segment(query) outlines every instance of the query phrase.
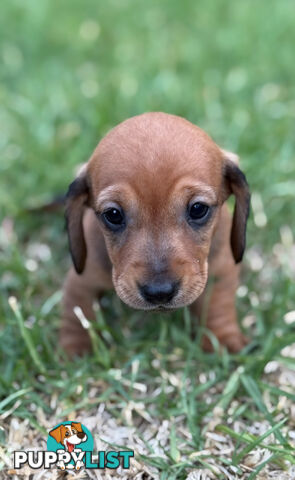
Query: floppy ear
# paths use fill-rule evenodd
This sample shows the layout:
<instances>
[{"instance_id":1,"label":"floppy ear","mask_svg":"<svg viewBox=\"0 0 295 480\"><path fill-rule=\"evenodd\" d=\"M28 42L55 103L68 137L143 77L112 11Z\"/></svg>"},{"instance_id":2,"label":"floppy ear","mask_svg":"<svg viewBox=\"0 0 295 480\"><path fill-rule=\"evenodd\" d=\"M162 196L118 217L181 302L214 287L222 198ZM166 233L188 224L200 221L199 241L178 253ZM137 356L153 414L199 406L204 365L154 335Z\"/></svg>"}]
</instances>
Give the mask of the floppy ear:
<instances>
[{"instance_id":1,"label":"floppy ear","mask_svg":"<svg viewBox=\"0 0 295 480\"><path fill-rule=\"evenodd\" d=\"M81 424L81 423L72 422L71 426L75 428L78 432L82 432L83 430Z\"/></svg>"},{"instance_id":2,"label":"floppy ear","mask_svg":"<svg viewBox=\"0 0 295 480\"><path fill-rule=\"evenodd\" d=\"M66 223L68 234L70 250L71 255L76 272L79 274L83 272L85 264L87 251L86 250L86 245L83 228L83 217L84 209L87 204L89 195L89 189L85 170L80 173L80 174L69 187L66 198Z\"/></svg>"},{"instance_id":3,"label":"floppy ear","mask_svg":"<svg viewBox=\"0 0 295 480\"><path fill-rule=\"evenodd\" d=\"M250 204L250 196L248 184L245 176L238 166L238 158L236 155L229 152L223 151L224 157L224 176L227 190L229 195L234 194L235 198L235 202L230 239L232 252L236 263L238 263L242 260L246 243L246 227L249 214Z\"/></svg>"},{"instance_id":4,"label":"floppy ear","mask_svg":"<svg viewBox=\"0 0 295 480\"><path fill-rule=\"evenodd\" d=\"M57 442L58 443L62 443L62 439L64 438L64 431L66 430L64 426L65 425L59 425L61 426L57 427L49 432L49 435L53 437Z\"/></svg>"}]
</instances>

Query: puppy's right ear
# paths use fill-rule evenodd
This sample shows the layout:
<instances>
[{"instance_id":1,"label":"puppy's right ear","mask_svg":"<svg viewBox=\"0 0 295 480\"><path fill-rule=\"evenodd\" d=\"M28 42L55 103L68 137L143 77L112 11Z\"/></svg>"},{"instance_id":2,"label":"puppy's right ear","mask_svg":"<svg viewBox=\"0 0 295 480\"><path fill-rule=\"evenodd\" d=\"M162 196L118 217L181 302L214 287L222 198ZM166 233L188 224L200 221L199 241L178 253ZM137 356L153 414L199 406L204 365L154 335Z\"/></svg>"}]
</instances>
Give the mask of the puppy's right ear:
<instances>
[{"instance_id":1,"label":"puppy's right ear","mask_svg":"<svg viewBox=\"0 0 295 480\"><path fill-rule=\"evenodd\" d=\"M85 170L80 173L80 174L71 184L69 187L66 198L66 223L68 234L70 251L74 266L77 273L81 274L84 270L87 252L83 228L83 215L86 204L87 206L89 195L89 187Z\"/></svg>"}]
</instances>

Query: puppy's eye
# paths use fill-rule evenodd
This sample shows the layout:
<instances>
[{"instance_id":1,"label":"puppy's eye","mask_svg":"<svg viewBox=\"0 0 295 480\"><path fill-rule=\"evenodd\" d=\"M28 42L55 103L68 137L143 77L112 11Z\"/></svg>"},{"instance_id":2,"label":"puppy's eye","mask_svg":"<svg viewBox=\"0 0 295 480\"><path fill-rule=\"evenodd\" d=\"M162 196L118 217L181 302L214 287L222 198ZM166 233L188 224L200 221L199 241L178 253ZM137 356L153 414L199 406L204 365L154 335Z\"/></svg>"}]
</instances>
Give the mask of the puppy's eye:
<instances>
[{"instance_id":1,"label":"puppy's eye","mask_svg":"<svg viewBox=\"0 0 295 480\"><path fill-rule=\"evenodd\" d=\"M209 208L208 206L202 203L198 202L197 202L190 206L189 213L190 217L195 220L203 218L207 215Z\"/></svg>"},{"instance_id":2,"label":"puppy's eye","mask_svg":"<svg viewBox=\"0 0 295 480\"><path fill-rule=\"evenodd\" d=\"M203 203L199 202L195 202L195 203L189 206L188 209L188 213L189 221L191 221L195 223L200 224L204 223L208 217L210 211L210 207L207 205Z\"/></svg>"},{"instance_id":3,"label":"puppy's eye","mask_svg":"<svg viewBox=\"0 0 295 480\"><path fill-rule=\"evenodd\" d=\"M125 226L125 219L124 214L122 210L118 208L109 208L109 209L103 212L102 214L102 218L104 222L107 227L114 231L117 231L121 229Z\"/></svg>"},{"instance_id":4,"label":"puppy's eye","mask_svg":"<svg viewBox=\"0 0 295 480\"><path fill-rule=\"evenodd\" d=\"M66 431L65 435L66 437L70 436L70 435L69 431Z\"/></svg>"}]
</instances>

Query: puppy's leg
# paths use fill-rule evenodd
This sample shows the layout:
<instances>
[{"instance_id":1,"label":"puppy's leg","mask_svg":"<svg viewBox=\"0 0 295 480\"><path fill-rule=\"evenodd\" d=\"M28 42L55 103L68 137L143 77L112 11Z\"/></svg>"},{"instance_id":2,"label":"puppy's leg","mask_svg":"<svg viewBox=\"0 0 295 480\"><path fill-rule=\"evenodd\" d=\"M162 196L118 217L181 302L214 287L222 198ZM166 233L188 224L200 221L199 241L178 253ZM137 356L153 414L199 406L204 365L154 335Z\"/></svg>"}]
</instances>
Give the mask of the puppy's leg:
<instances>
[{"instance_id":1,"label":"puppy's leg","mask_svg":"<svg viewBox=\"0 0 295 480\"><path fill-rule=\"evenodd\" d=\"M239 352L247 343L247 339L242 333L238 324L235 303L235 294L237 285L239 268L235 267L228 272L210 282L204 293L192 307L193 313L197 313L200 318L205 320L205 325L218 339L221 344L227 347L230 352ZM202 342L204 349L208 351L212 350L212 343L206 335Z\"/></svg>"},{"instance_id":2,"label":"puppy's leg","mask_svg":"<svg viewBox=\"0 0 295 480\"><path fill-rule=\"evenodd\" d=\"M230 247L229 237L231 224L231 220L226 207L222 207L221 220L215 234L209 259L209 279L207 287L201 296L191 307L193 313L197 314L199 318L204 319L205 326L212 331L222 345L226 346L230 352L239 352L247 343L247 339L242 333L238 324L235 302L235 296L239 281L240 266L235 264ZM212 345L207 335L203 340L203 346L205 350L212 350Z\"/></svg>"},{"instance_id":3,"label":"puppy's leg","mask_svg":"<svg viewBox=\"0 0 295 480\"><path fill-rule=\"evenodd\" d=\"M60 343L63 348L70 356L83 354L90 349L91 345L90 339L88 331L84 328L74 312L74 307L79 306L83 312L84 316L90 321L95 320L95 314L93 308L94 301L106 290L112 288L111 271L111 266L107 254L102 234L99 229L97 220L92 210L87 209L84 216L83 223L87 248L87 258L85 268L82 274L77 274L73 267L69 271L64 285L62 321L60 331Z\"/></svg>"},{"instance_id":4,"label":"puppy's leg","mask_svg":"<svg viewBox=\"0 0 295 480\"><path fill-rule=\"evenodd\" d=\"M90 338L87 330L82 325L80 321L74 312L74 308L78 306L82 309L84 316L90 321L95 320L95 314L93 308L93 303L96 297L96 290L92 286L88 285L84 278L76 273L72 267L67 276L64 286L63 307L62 322L60 332L60 343L63 348L69 355L82 354L89 350L91 346Z\"/></svg>"}]
</instances>

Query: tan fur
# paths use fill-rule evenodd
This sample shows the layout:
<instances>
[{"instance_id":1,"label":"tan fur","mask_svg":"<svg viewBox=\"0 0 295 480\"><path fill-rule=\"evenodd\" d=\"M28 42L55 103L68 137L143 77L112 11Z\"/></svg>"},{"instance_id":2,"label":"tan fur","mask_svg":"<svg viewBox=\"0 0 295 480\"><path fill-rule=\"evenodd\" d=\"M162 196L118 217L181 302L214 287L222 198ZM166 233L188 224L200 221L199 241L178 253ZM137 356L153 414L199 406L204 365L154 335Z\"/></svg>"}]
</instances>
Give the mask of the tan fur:
<instances>
[{"instance_id":1,"label":"tan fur","mask_svg":"<svg viewBox=\"0 0 295 480\"><path fill-rule=\"evenodd\" d=\"M240 261L244 248L244 234L248 212L249 196L246 180L236 165L237 156L220 149L206 133L186 120L175 116L162 113L148 113L129 119L116 127L100 142L86 166L69 192L67 204L68 225L72 255L78 272L72 267L65 282L63 303L64 309L60 340L68 354L79 354L89 349L90 345L88 334L74 314L73 308L78 305L89 320L94 320L93 301L106 290L113 288L125 303L135 308L146 310L156 310L140 294L138 285L163 277L179 281L180 285L177 295L165 305L159 307L168 311L190 304L194 315L206 317L206 325L230 351L239 351L245 344L245 339L239 329L236 318L235 293L238 284L239 266L235 263ZM213 212L207 224L193 230L185 216L188 203L194 199L212 206ZM109 231L100 219L101 212L115 204L123 208L127 219L126 231L118 235ZM237 197L233 223L224 202L232 192ZM214 284L207 287L208 274L214 278ZM212 348L208 338L203 341L206 349Z\"/></svg>"}]
</instances>

